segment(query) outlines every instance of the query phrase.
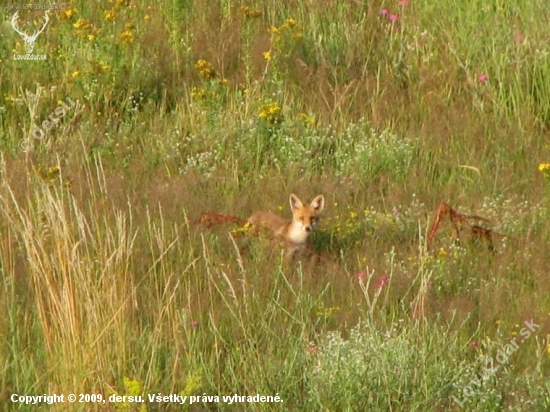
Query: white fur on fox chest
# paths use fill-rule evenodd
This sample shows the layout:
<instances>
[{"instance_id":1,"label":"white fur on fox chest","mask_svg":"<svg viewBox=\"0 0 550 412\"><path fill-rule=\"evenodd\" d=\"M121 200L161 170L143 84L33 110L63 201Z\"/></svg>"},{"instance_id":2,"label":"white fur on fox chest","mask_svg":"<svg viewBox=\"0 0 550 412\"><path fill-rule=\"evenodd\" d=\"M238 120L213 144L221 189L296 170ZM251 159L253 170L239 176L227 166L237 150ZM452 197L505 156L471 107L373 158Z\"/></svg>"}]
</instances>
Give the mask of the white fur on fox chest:
<instances>
[{"instance_id":1,"label":"white fur on fox chest","mask_svg":"<svg viewBox=\"0 0 550 412\"><path fill-rule=\"evenodd\" d=\"M277 234L285 237L287 241L297 245L301 245L305 244L310 233L306 230L302 224L296 222L292 222L286 229L286 235L281 229L281 233Z\"/></svg>"}]
</instances>

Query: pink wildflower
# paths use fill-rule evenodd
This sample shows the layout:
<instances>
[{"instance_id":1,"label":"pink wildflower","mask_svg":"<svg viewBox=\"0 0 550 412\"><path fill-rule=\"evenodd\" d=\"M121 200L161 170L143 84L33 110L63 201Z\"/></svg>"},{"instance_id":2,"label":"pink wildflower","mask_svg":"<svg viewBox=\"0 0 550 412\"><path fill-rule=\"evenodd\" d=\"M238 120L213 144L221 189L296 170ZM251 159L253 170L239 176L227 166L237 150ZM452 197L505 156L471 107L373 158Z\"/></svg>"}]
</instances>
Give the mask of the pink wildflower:
<instances>
[{"instance_id":1,"label":"pink wildflower","mask_svg":"<svg viewBox=\"0 0 550 412\"><path fill-rule=\"evenodd\" d=\"M358 273L357 272L356 277L357 279L361 280L365 278L366 278L367 275L365 271L362 271Z\"/></svg>"},{"instance_id":2,"label":"pink wildflower","mask_svg":"<svg viewBox=\"0 0 550 412\"><path fill-rule=\"evenodd\" d=\"M397 4L400 6L404 7L409 5L409 1L407 0L402 0Z\"/></svg>"},{"instance_id":3,"label":"pink wildflower","mask_svg":"<svg viewBox=\"0 0 550 412\"><path fill-rule=\"evenodd\" d=\"M380 14L382 15L386 15L390 12L386 9L381 9Z\"/></svg>"},{"instance_id":4,"label":"pink wildflower","mask_svg":"<svg viewBox=\"0 0 550 412\"><path fill-rule=\"evenodd\" d=\"M470 347L475 348L479 347L478 346L478 345L477 341L471 341L470 343Z\"/></svg>"},{"instance_id":5,"label":"pink wildflower","mask_svg":"<svg viewBox=\"0 0 550 412\"><path fill-rule=\"evenodd\" d=\"M523 34L519 33L517 35L516 33L515 40L516 42L522 44L520 43L524 43L525 39L525 36Z\"/></svg>"},{"instance_id":6,"label":"pink wildflower","mask_svg":"<svg viewBox=\"0 0 550 412\"><path fill-rule=\"evenodd\" d=\"M399 17L395 14L390 14L389 16L389 20L393 22L395 22L398 18Z\"/></svg>"},{"instance_id":7,"label":"pink wildflower","mask_svg":"<svg viewBox=\"0 0 550 412\"><path fill-rule=\"evenodd\" d=\"M307 349L307 353L310 354L315 354L317 351L317 347L310 347Z\"/></svg>"},{"instance_id":8,"label":"pink wildflower","mask_svg":"<svg viewBox=\"0 0 550 412\"><path fill-rule=\"evenodd\" d=\"M479 79L480 82L486 82L488 80L488 76L487 74L483 74L481 75L480 75L478 79Z\"/></svg>"},{"instance_id":9,"label":"pink wildflower","mask_svg":"<svg viewBox=\"0 0 550 412\"><path fill-rule=\"evenodd\" d=\"M191 327L196 328L199 326L199 322L197 321L191 321L190 323Z\"/></svg>"},{"instance_id":10,"label":"pink wildflower","mask_svg":"<svg viewBox=\"0 0 550 412\"><path fill-rule=\"evenodd\" d=\"M381 290L385 284L389 281L389 278L387 276L383 276L379 279L379 283L376 285L375 289L377 290Z\"/></svg>"}]
</instances>

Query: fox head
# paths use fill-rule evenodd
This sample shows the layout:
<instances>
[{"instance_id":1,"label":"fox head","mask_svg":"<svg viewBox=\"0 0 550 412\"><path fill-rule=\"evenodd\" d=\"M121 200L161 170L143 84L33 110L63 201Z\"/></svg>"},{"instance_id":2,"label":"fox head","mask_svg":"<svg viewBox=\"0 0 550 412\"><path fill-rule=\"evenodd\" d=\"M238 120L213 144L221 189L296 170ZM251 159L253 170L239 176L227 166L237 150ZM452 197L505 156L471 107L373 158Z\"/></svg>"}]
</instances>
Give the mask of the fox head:
<instances>
[{"instance_id":1,"label":"fox head","mask_svg":"<svg viewBox=\"0 0 550 412\"><path fill-rule=\"evenodd\" d=\"M293 215L293 222L306 232L311 232L317 223L324 206L324 198L322 195L318 195L310 204L305 206L299 198L295 195L291 194L289 199L290 205Z\"/></svg>"}]
</instances>

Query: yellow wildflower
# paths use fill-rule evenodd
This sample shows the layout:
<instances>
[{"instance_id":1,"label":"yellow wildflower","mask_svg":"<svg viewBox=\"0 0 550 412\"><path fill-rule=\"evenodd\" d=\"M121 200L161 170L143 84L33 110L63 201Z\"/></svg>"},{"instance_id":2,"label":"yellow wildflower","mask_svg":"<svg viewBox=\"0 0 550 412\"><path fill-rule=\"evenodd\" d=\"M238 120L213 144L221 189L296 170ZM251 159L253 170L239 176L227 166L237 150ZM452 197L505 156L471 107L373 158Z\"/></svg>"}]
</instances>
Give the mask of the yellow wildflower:
<instances>
[{"instance_id":1,"label":"yellow wildflower","mask_svg":"<svg viewBox=\"0 0 550 412\"><path fill-rule=\"evenodd\" d=\"M111 22L115 20L116 14L115 10L113 9L105 11L104 10L104 15L103 17L105 21Z\"/></svg>"},{"instance_id":2,"label":"yellow wildflower","mask_svg":"<svg viewBox=\"0 0 550 412\"><path fill-rule=\"evenodd\" d=\"M119 39L121 44L125 44L127 45L133 43L134 39L134 35L130 30L126 30L120 34Z\"/></svg>"},{"instance_id":3,"label":"yellow wildflower","mask_svg":"<svg viewBox=\"0 0 550 412\"><path fill-rule=\"evenodd\" d=\"M268 120L272 124L280 123L283 121L282 108L276 103L270 103L262 106L259 112L259 117Z\"/></svg>"},{"instance_id":4,"label":"yellow wildflower","mask_svg":"<svg viewBox=\"0 0 550 412\"><path fill-rule=\"evenodd\" d=\"M241 12L243 13L246 18L252 18L259 17L262 13L262 11L258 9L253 9L247 6L243 6L242 8L241 6Z\"/></svg>"},{"instance_id":5,"label":"yellow wildflower","mask_svg":"<svg viewBox=\"0 0 550 412\"><path fill-rule=\"evenodd\" d=\"M230 230L231 233L235 235L243 234L244 235L253 235L256 230L248 221L244 225L236 227Z\"/></svg>"},{"instance_id":6,"label":"yellow wildflower","mask_svg":"<svg viewBox=\"0 0 550 412\"><path fill-rule=\"evenodd\" d=\"M60 15L60 17L62 20L66 20L71 18L77 13L76 10L72 9L66 9L68 10L63 10Z\"/></svg>"},{"instance_id":7,"label":"yellow wildflower","mask_svg":"<svg viewBox=\"0 0 550 412\"><path fill-rule=\"evenodd\" d=\"M119 398L124 400L121 402L115 402L114 404L115 410L128 410L133 409L130 403L125 400L127 396L134 396L132 397L140 396L144 396L142 384L139 381L125 377L124 377L123 381L124 387L124 393L120 394ZM134 409L140 412L147 412L147 405L141 405L138 409ZM112 393L118 395L118 393ZM124 396L124 398L121 397Z\"/></svg>"},{"instance_id":8,"label":"yellow wildflower","mask_svg":"<svg viewBox=\"0 0 550 412\"><path fill-rule=\"evenodd\" d=\"M197 373L192 373L186 380L186 385L185 387L180 393L181 396L189 396L196 392L196 390L200 388L202 385L202 377L201 375Z\"/></svg>"},{"instance_id":9,"label":"yellow wildflower","mask_svg":"<svg viewBox=\"0 0 550 412\"><path fill-rule=\"evenodd\" d=\"M100 69L104 72L105 72L110 70L110 66L105 62L104 61L100 61L99 64Z\"/></svg>"},{"instance_id":10,"label":"yellow wildflower","mask_svg":"<svg viewBox=\"0 0 550 412\"><path fill-rule=\"evenodd\" d=\"M316 313L316 315L320 317L329 317L336 313L340 311L342 309L338 306L334 306L336 307L327 307L329 308L321 307Z\"/></svg>"},{"instance_id":11,"label":"yellow wildflower","mask_svg":"<svg viewBox=\"0 0 550 412\"><path fill-rule=\"evenodd\" d=\"M263 52L262 54L265 60L270 61L271 59L271 51L265 51L267 52Z\"/></svg>"},{"instance_id":12,"label":"yellow wildflower","mask_svg":"<svg viewBox=\"0 0 550 412\"><path fill-rule=\"evenodd\" d=\"M60 181L61 175L61 171L59 166L52 166L44 170L41 166L36 169L41 178L49 185L52 185ZM67 179L62 179L66 182L65 184L70 187L70 181Z\"/></svg>"},{"instance_id":13,"label":"yellow wildflower","mask_svg":"<svg viewBox=\"0 0 550 412\"><path fill-rule=\"evenodd\" d=\"M80 77L80 73L77 69L77 71L75 71L71 74L72 78L76 78Z\"/></svg>"},{"instance_id":14,"label":"yellow wildflower","mask_svg":"<svg viewBox=\"0 0 550 412\"><path fill-rule=\"evenodd\" d=\"M207 79L215 77L217 74L213 67L210 63L203 59L199 59L194 66L197 71L198 71L200 76L203 78Z\"/></svg>"},{"instance_id":15,"label":"yellow wildflower","mask_svg":"<svg viewBox=\"0 0 550 412\"><path fill-rule=\"evenodd\" d=\"M313 116L308 116L307 114L303 113L301 113L300 116L300 120L305 123L313 126L314 124L315 126L315 117Z\"/></svg>"},{"instance_id":16,"label":"yellow wildflower","mask_svg":"<svg viewBox=\"0 0 550 412\"><path fill-rule=\"evenodd\" d=\"M292 29L293 28L297 26L297 24L295 20L291 18L289 19L287 19L285 23L285 26Z\"/></svg>"},{"instance_id":17,"label":"yellow wildflower","mask_svg":"<svg viewBox=\"0 0 550 412\"><path fill-rule=\"evenodd\" d=\"M194 86L191 92L191 97L194 98L199 99L203 99L206 95L205 91L203 89L199 89L195 87Z\"/></svg>"},{"instance_id":18,"label":"yellow wildflower","mask_svg":"<svg viewBox=\"0 0 550 412\"><path fill-rule=\"evenodd\" d=\"M546 180L550 181L550 163L540 163L538 166L538 170L540 171Z\"/></svg>"},{"instance_id":19,"label":"yellow wildflower","mask_svg":"<svg viewBox=\"0 0 550 412\"><path fill-rule=\"evenodd\" d=\"M74 28L78 30L83 30L89 27L90 25L90 23L85 20L86 19L80 18L73 25Z\"/></svg>"},{"instance_id":20,"label":"yellow wildflower","mask_svg":"<svg viewBox=\"0 0 550 412\"><path fill-rule=\"evenodd\" d=\"M301 27L297 23L294 19L290 18L285 21L285 23L278 27L272 26L269 32L274 35L274 39L276 43L280 42L283 32L287 31L291 32L291 37L294 39L301 39L303 36Z\"/></svg>"}]
</instances>

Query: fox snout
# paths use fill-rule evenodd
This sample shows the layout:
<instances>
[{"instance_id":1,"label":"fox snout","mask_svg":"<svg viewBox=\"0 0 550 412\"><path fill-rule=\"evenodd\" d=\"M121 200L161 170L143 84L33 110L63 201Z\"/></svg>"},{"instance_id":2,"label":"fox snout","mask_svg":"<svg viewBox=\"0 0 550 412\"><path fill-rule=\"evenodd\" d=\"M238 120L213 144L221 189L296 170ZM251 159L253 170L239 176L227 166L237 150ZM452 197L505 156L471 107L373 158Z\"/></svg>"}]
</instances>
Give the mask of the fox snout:
<instances>
[{"instance_id":1,"label":"fox snout","mask_svg":"<svg viewBox=\"0 0 550 412\"><path fill-rule=\"evenodd\" d=\"M311 223L307 224L302 224L303 229L307 232L311 232L314 229L315 225L316 222L312 221Z\"/></svg>"}]
</instances>

